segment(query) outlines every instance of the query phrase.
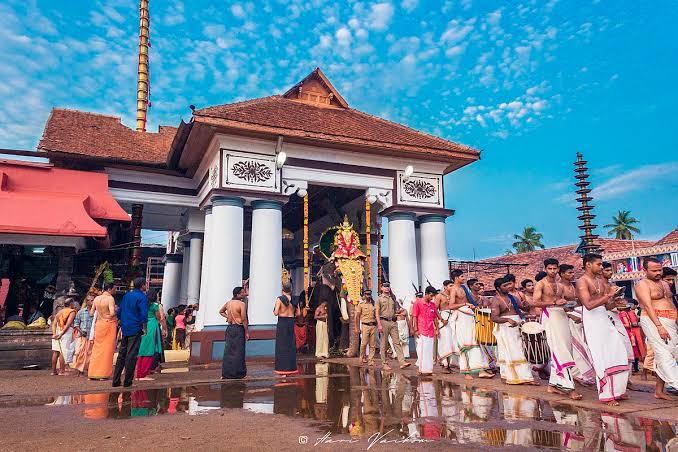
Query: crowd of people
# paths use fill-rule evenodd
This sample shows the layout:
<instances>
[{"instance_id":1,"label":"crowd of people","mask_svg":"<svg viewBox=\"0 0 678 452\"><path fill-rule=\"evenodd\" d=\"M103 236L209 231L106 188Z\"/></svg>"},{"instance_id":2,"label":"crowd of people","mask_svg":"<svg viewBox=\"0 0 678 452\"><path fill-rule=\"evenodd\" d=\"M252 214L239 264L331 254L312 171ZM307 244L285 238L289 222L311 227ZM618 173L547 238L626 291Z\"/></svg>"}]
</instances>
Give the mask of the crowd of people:
<instances>
[{"instance_id":1,"label":"crowd of people","mask_svg":"<svg viewBox=\"0 0 678 452\"><path fill-rule=\"evenodd\" d=\"M626 399L630 373L639 371L639 363L658 377L654 397L671 400L678 389L678 327L676 323L675 272L652 257L644 260L645 278L636 284L635 293L639 303L624 296L624 288L611 283L612 269L597 253L583 256L584 274L575 281L575 267L550 259L544 260L544 270L535 276L535 280L525 280L517 287L515 275L508 274L494 281L494 296L484 296L484 287L477 279L466 279L462 271L455 269L440 291L431 286L418 293L408 312L396 298L387 282L382 283L377 299L366 289L358 305L345 304L326 279L316 280L308 290L308 301L303 291L298 300L293 300L291 284L283 284L283 294L275 300L274 313L278 318L275 351L275 371L286 376L297 371L296 352L310 350L321 361L333 355L359 357L362 364L374 366L378 350L383 371L391 370L390 358L395 359L401 369L409 366L410 335L416 340L418 374L432 375L436 364L447 374L455 368L468 379L500 377L504 383L538 385L539 378L548 379L548 392L566 395L575 400L583 398L575 389L575 382L597 388L600 402L615 405ZM238 286L220 312L228 321L222 378L243 378L246 374L245 343L249 338L244 288Z\"/></svg>"},{"instance_id":2,"label":"crowd of people","mask_svg":"<svg viewBox=\"0 0 678 452\"><path fill-rule=\"evenodd\" d=\"M114 284L104 283L102 291L90 290L81 306L73 296L57 297L49 321L52 333L52 375L74 374L87 377L92 380L112 380L113 386L131 386L135 377L140 380L153 380L148 375L159 371L164 360L164 345L167 335L167 321L155 290L146 290L145 278L136 278L132 284L132 289L123 295L118 304L115 299L116 292ZM118 355L114 366L114 356L117 348Z\"/></svg>"}]
</instances>

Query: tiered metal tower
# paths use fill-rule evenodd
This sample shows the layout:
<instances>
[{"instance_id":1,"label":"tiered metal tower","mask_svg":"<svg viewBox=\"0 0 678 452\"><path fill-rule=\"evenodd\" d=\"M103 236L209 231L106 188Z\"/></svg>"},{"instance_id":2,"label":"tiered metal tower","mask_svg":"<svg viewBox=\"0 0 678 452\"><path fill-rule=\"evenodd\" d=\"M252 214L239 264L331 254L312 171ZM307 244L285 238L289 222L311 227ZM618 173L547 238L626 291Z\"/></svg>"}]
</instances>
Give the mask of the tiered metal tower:
<instances>
[{"instance_id":1,"label":"tiered metal tower","mask_svg":"<svg viewBox=\"0 0 678 452\"><path fill-rule=\"evenodd\" d=\"M580 196L575 200L581 204L576 208L582 213L577 217L582 223L578 228L584 232L580 237L583 242L579 249L582 254L593 253L601 251L595 241L599 236L592 233L597 226L591 222L596 217L591 212L594 206L589 204L593 198L589 195L591 191L589 187L590 183L586 180L589 178L588 169L581 153L577 153L577 161L574 163L576 167L575 170L576 185L579 189L575 192Z\"/></svg>"},{"instance_id":2,"label":"tiered metal tower","mask_svg":"<svg viewBox=\"0 0 678 452\"><path fill-rule=\"evenodd\" d=\"M149 50L149 0L140 0L139 50L138 51L138 69L137 92L137 120L136 131L141 132L146 132L147 113L149 102L150 83L148 54Z\"/></svg>"}]
</instances>

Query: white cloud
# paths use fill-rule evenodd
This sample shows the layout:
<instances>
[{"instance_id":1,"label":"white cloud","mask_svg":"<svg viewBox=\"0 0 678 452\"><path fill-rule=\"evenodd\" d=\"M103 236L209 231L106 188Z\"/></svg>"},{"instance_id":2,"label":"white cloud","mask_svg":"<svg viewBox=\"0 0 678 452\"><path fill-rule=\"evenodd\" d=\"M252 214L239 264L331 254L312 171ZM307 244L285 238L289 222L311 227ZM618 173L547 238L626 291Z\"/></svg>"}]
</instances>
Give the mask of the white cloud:
<instances>
[{"instance_id":1,"label":"white cloud","mask_svg":"<svg viewBox=\"0 0 678 452\"><path fill-rule=\"evenodd\" d=\"M387 2L382 2L371 6L371 10L368 16L368 20L367 25L369 29L380 31L387 29L393 16L394 10L392 4Z\"/></svg>"},{"instance_id":2,"label":"white cloud","mask_svg":"<svg viewBox=\"0 0 678 452\"><path fill-rule=\"evenodd\" d=\"M184 5L182 1L174 1L168 8L165 14L161 20L165 25L172 26L180 24L185 22L184 9Z\"/></svg>"},{"instance_id":3,"label":"white cloud","mask_svg":"<svg viewBox=\"0 0 678 452\"><path fill-rule=\"evenodd\" d=\"M242 5L238 3L234 3L231 7L230 9L231 13L234 17L240 18L244 18L246 14L245 10Z\"/></svg>"},{"instance_id":4,"label":"white cloud","mask_svg":"<svg viewBox=\"0 0 678 452\"><path fill-rule=\"evenodd\" d=\"M440 37L440 41L447 44L454 45L462 40L473 30L473 26L475 22L475 19L470 19L466 21L461 21L454 19L448 23L447 28Z\"/></svg>"},{"instance_id":5,"label":"white cloud","mask_svg":"<svg viewBox=\"0 0 678 452\"><path fill-rule=\"evenodd\" d=\"M335 36L337 40L337 43L341 46L348 47L350 44L352 39L351 38L351 33L349 29L345 27L341 27L335 32Z\"/></svg>"},{"instance_id":6,"label":"white cloud","mask_svg":"<svg viewBox=\"0 0 678 452\"><path fill-rule=\"evenodd\" d=\"M418 0L402 0L401 4L400 4L402 8L408 12L411 12L418 7Z\"/></svg>"},{"instance_id":7,"label":"white cloud","mask_svg":"<svg viewBox=\"0 0 678 452\"><path fill-rule=\"evenodd\" d=\"M660 164L645 165L618 175L595 187L592 191L591 195L594 199L599 200L613 199L627 193L646 189L649 181L653 184L666 183L676 185L676 180L678 177L678 162L668 162Z\"/></svg>"}]
</instances>

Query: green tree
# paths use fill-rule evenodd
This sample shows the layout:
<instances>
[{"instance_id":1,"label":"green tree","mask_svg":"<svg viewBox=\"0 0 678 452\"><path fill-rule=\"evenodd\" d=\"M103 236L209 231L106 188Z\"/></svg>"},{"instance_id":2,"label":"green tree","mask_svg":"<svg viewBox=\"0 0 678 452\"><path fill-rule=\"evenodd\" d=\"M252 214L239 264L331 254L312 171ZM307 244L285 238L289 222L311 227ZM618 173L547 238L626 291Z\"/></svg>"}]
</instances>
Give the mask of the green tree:
<instances>
[{"instance_id":1,"label":"green tree","mask_svg":"<svg viewBox=\"0 0 678 452\"><path fill-rule=\"evenodd\" d=\"M524 228L522 235L518 234L513 235L516 241L512 245L516 252L516 253L520 253L533 251L539 248L544 249L545 247L542 242L543 235L537 232L536 228L530 226Z\"/></svg>"},{"instance_id":2,"label":"green tree","mask_svg":"<svg viewBox=\"0 0 678 452\"><path fill-rule=\"evenodd\" d=\"M631 211L621 210L612 218L613 222L610 224L604 225L604 228L608 230L608 236L615 236L616 239L632 240L634 238L634 234L640 234L640 229L633 224L639 224L639 220L631 216Z\"/></svg>"}]
</instances>

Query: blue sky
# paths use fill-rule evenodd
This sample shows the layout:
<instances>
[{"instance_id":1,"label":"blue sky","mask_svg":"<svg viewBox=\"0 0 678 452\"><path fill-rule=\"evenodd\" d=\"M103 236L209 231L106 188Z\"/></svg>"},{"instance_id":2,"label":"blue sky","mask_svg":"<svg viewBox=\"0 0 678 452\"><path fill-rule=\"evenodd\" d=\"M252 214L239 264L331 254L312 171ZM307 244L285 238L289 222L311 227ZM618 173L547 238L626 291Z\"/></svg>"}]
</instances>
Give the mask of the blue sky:
<instances>
[{"instance_id":1,"label":"blue sky","mask_svg":"<svg viewBox=\"0 0 678 452\"><path fill-rule=\"evenodd\" d=\"M449 255L464 259L502 254L525 225L534 225L543 235L547 247L576 242L579 231L571 197L574 154L580 150L590 162L598 225L605 224L618 209L628 209L641 220L642 238L657 238L677 226L678 152L677 115L678 41L675 30L678 8L675 1L638 2L560 1L491 2L402 0L387 2L256 1L241 2L151 0L151 91L150 130L190 118L188 104L202 107L282 92L319 65L352 107L484 150L482 160L446 177L446 205L458 212L447 224ZM5 1L0 6L0 50L4 56L0 71L0 148L34 149L53 105L122 116L124 124L134 126L138 6L136 1Z\"/></svg>"}]
</instances>

